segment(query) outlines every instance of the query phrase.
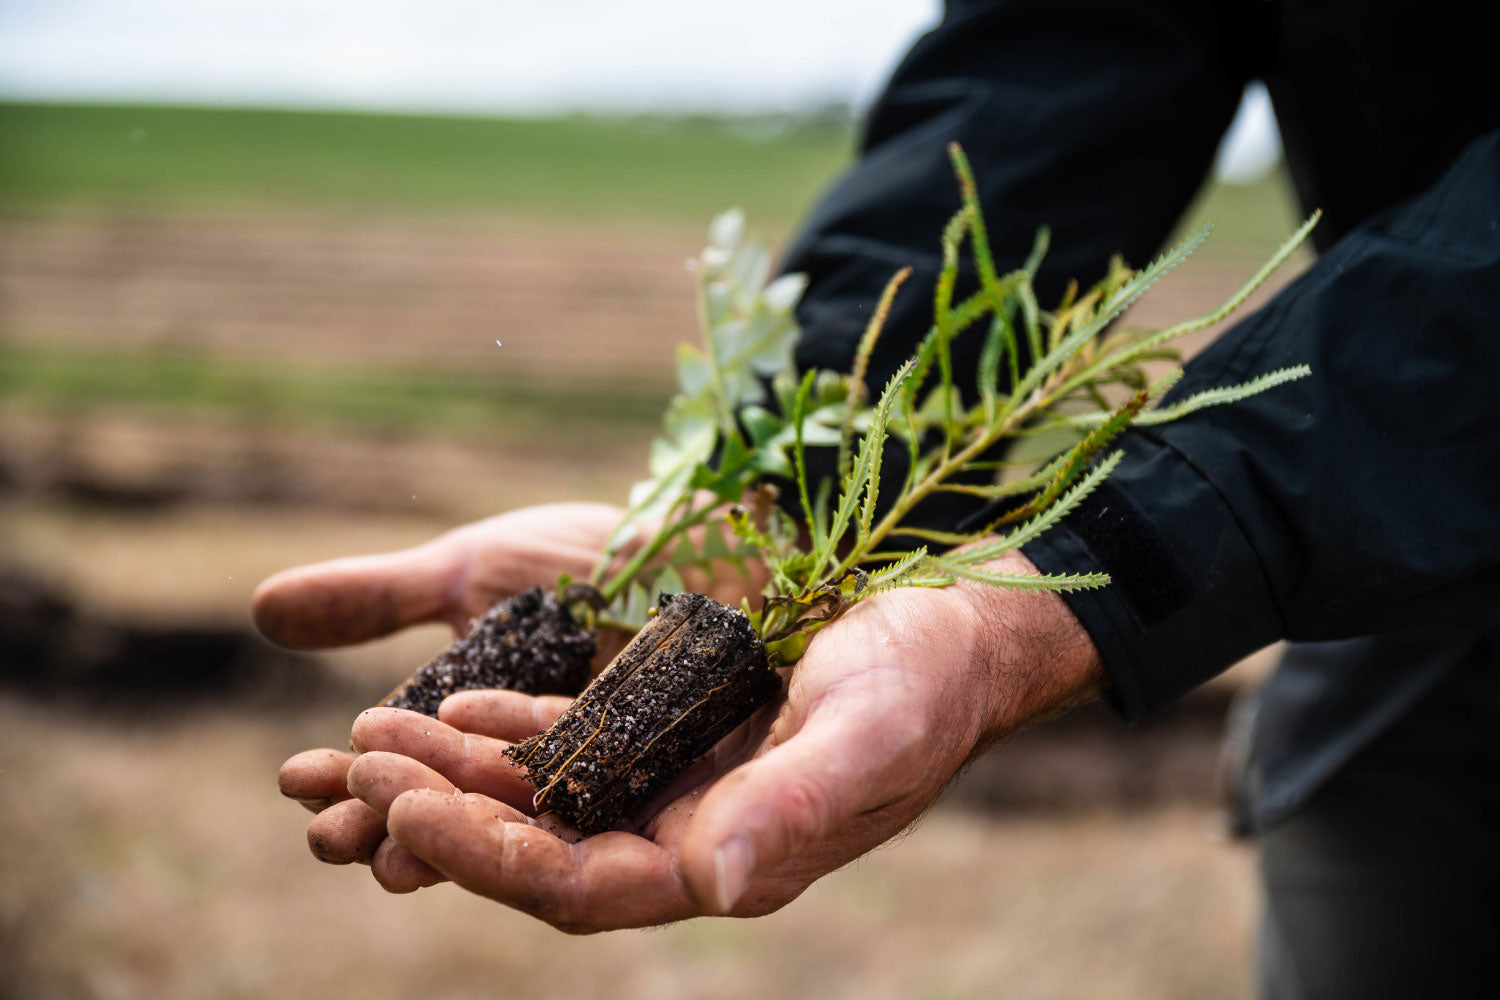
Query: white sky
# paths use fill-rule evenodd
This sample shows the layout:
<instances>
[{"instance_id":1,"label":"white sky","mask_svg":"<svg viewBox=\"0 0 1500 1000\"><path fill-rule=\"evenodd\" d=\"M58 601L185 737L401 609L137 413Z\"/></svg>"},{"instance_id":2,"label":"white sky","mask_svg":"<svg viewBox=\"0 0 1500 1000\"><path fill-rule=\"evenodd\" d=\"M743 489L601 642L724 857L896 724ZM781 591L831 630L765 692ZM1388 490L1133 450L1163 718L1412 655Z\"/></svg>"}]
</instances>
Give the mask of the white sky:
<instances>
[{"instance_id":1,"label":"white sky","mask_svg":"<svg viewBox=\"0 0 1500 1000\"><path fill-rule=\"evenodd\" d=\"M865 105L913 39L939 17L940 0L757 0L753 4L701 0L530 0L34 0L0 0L0 95L21 98L456 111L505 114L563 111L707 110L752 111L805 108L834 101ZM1220 165L1232 177L1254 176L1277 157L1274 124L1263 94L1249 105Z\"/></svg>"}]
</instances>

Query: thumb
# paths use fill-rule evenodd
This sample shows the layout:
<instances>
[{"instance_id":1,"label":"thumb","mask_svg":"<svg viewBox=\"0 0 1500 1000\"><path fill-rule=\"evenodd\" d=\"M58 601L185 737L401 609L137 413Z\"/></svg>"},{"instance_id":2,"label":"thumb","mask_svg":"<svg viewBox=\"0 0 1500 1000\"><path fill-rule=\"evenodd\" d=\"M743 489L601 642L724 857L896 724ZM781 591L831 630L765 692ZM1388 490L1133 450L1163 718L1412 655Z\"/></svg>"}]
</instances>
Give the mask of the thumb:
<instances>
[{"instance_id":1,"label":"thumb","mask_svg":"<svg viewBox=\"0 0 1500 1000\"><path fill-rule=\"evenodd\" d=\"M806 848L843 832L861 841L850 856L880 841L865 845L854 820L899 796L890 769L883 766L881 752L866 753L838 721L810 722L786 742L730 772L712 786L701 804L681 846L682 874L689 891L707 912L726 914L735 907L758 873L763 873ZM823 872L809 873L809 881Z\"/></svg>"},{"instance_id":2,"label":"thumb","mask_svg":"<svg viewBox=\"0 0 1500 1000\"><path fill-rule=\"evenodd\" d=\"M385 554L338 559L283 571L261 582L252 598L254 623L267 638L284 646L314 648L362 642L420 622L447 621L461 629L463 583L470 557L457 538L448 535L413 548Z\"/></svg>"}]
</instances>

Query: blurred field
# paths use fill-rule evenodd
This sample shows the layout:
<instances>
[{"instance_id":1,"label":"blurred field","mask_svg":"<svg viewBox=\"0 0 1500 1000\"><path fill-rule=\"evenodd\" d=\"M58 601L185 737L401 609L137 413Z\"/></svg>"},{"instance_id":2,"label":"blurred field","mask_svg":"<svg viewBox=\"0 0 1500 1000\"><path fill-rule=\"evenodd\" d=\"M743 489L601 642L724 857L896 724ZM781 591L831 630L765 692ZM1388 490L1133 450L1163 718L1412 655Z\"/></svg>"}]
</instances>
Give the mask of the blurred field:
<instances>
[{"instance_id":1,"label":"blurred field","mask_svg":"<svg viewBox=\"0 0 1500 1000\"><path fill-rule=\"evenodd\" d=\"M461 996L538 989L544 974L563 996L1232 997L1247 995L1252 857L1214 836L1213 753L1226 687L1135 736L1097 710L1026 736L984 760L915 834L822 883L782 914L756 922L701 921L658 932L571 940L446 887L387 899L364 873L320 868L305 851L302 813L275 795L274 767L297 748L342 742L350 716L444 641L439 629L307 660L282 661L246 633L248 594L262 576L296 562L415 543L456 522L520 504L560 498L618 499L637 471L670 382L671 345L695 335L690 283L682 268L712 213L737 202L777 241L846 157L848 130L830 123L578 119L525 121L113 107L0 106L0 568L50 582L73 606L71 637L207 627L237 637L240 663L265 664L266 683L159 705L118 694L66 697L24 681L34 663L0 663L0 791L0 997ZM1276 178L1255 188L1210 191L1188 217L1216 217L1222 235L1131 316L1143 324L1215 305L1294 224ZM56 663L91 663L90 683L124 658L65 648ZM286 685L287 669L322 678L313 687Z\"/></svg>"},{"instance_id":2,"label":"blurred field","mask_svg":"<svg viewBox=\"0 0 1500 1000\"><path fill-rule=\"evenodd\" d=\"M0 206L29 211L39 206L118 210L257 210L295 208L355 212L373 207L463 216L477 211L596 227L602 223L700 224L732 199L764 224L784 227L796 220L808 192L829 177L847 155L848 129L842 123L785 119L571 118L502 120L462 117L145 107L0 104L0 129L8 152L0 162Z\"/></svg>"}]
</instances>

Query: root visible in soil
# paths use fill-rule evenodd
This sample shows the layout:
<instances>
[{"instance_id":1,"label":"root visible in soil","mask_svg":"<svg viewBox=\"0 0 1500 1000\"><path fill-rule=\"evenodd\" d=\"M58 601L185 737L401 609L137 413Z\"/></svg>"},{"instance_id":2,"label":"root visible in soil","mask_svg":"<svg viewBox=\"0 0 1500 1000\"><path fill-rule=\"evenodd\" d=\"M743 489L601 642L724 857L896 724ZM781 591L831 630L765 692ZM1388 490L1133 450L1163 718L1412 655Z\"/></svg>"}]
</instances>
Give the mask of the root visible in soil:
<instances>
[{"instance_id":1,"label":"root visible in soil","mask_svg":"<svg viewBox=\"0 0 1500 1000\"><path fill-rule=\"evenodd\" d=\"M473 622L469 631L382 700L382 706L408 709L435 717L441 700L453 692L482 688L503 688L531 694L577 694L587 685L597 644L592 633L576 624L568 611L552 594L538 587L518 593Z\"/></svg>"},{"instance_id":2,"label":"root visible in soil","mask_svg":"<svg viewBox=\"0 0 1500 1000\"><path fill-rule=\"evenodd\" d=\"M550 729L511 748L507 753L527 770L538 810L553 812L586 834L607 831L780 692L781 678L768 664L764 647L743 613L697 593L663 597L658 613Z\"/></svg>"}]
</instances>

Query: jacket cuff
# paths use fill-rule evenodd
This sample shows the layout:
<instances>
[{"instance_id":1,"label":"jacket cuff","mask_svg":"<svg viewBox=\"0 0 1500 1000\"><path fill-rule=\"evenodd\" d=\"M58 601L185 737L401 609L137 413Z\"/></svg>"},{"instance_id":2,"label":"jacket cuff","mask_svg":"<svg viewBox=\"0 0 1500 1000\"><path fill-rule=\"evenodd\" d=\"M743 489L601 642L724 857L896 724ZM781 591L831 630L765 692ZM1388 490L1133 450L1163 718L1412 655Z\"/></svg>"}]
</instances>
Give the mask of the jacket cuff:
<instances>
[{"instance_id":1,"label":"jacket cuff","mask_svg":"<svg viewBox=\"0 0 1500 1000\"><path fill-rule=\"evenodd\" d=\"M1112 583L1098 590L1066 592L1062 595L1098 648L1110 682L1106 697L1129 722L1139 719L1281 636L1283 629L1261 562L1221 494L1188 457L1150 433L1137 430L1125 434L1126 457L1104 484L1047 534L1023 549L1043 573L1108 572Z\"/></svg>"}]
</instances>

